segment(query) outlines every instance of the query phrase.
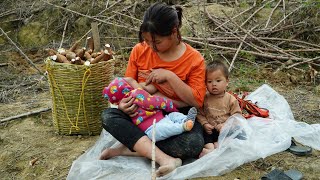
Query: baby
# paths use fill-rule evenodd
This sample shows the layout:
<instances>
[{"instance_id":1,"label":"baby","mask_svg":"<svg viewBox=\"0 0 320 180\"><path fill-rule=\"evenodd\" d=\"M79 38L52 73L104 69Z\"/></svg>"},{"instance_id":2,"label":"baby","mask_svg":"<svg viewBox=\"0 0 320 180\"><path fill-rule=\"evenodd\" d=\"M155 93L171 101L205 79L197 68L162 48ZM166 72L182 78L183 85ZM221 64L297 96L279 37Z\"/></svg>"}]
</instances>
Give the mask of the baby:
<instances>
[{"instance_id":1,"label":"baby","mask_svg":"<svg viewBox=\"0 0 320 180\"><path fill-rule=\"evenodd\" d=\"M145 133L150 139L152 138L153 122L154 118L156 121L156 131L155 140L158 141L163 140L169 137L180 134L186 131L190 131L193 127L195 119L197 115L197 111L195 107L191 108L188 112L188 115L186 115L179 113L172 100L164 97L150 95L147 91L142 88L148 89L151 91L156 91L153 87L149 85L147 87L143 84L139 84L133 79L128 77L124 78L117 77L108 85L110 86L104 88L103 93L104 97L108 99L110 103L114 104L118 104L122 99L126 97L131 96L136 99L132 102L138 106L137 110L138 114L132 118L132 122L145 132ZM170 113L164 116L162 110Z\"/></svg>"}]
</instances>

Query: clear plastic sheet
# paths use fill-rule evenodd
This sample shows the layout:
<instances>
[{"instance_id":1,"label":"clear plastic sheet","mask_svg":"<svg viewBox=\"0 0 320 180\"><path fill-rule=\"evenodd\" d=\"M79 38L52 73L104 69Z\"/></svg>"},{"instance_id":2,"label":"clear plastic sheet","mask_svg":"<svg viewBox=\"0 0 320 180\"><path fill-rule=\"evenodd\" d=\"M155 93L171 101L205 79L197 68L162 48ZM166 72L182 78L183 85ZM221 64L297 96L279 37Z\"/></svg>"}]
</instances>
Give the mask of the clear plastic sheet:
<instances>
[{"instance_id":1,"label":"clear plastic sheet","mask_svg":"<svg viewBox=\"0 0 320 180\"><path fill-rule=\"evenodd\" d=\"M219 137L219 148L206 155L199 159L190 159L183 162L183 165L167 175L156 179L181 179L211 176L218 176L229 172L241 165L245 163L269 156L285 150L290 146L292 136L300 143L311 147L320 151L320 124L314 124L310 125L302 122L295 121L289 105L286 100L268 85L263 85L246 97L261 106L270 110L270 118L265 118L253 117L247 120L239 115L231 116L228 120ZM119 144L110 134L103 130L98 140L95 145L73 162L67 178L68 180L111 179L127 179L125 180L137 179L142 180L151 178L151 161L142 157L129 157L121 156L106 160L98 160L101 151L107 147L113 147Z\"/></svg>"}]
</instances>

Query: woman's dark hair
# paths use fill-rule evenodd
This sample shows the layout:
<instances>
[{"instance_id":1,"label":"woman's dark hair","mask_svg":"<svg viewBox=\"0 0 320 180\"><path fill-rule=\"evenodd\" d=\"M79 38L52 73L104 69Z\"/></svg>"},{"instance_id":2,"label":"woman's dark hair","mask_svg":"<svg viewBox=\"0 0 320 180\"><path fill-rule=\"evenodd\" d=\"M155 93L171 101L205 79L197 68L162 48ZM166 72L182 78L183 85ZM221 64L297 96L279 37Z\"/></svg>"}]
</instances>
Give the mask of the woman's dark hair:
<instances>
[{"instance_id":1,"label":"woman's dark hair","mask_svg":"<svg viewBox=\"0 0 320 180\"><path fill-rule=\"evenodd\" d=\"M174 7L161 2L159 2L151 5L146 11L144 15L143 21L140 27L139 34L139 41L142 42L144 41L142 34L144 32L149 32L152 37L153 42L154 41L155 35L163 36L167 36L172 34L172 30L177 27L177 32L179 41L181 41L181 37L179 29L181 27L182 9L179 5Z\"/></svg>"},{"instance_id":2,"label":"woman's dark hair","mask_svg":"<svg viewBox=\"0 0 320 180\"><path fill-rule=\"evenodd\" d=\"M221 71L226 78L227 79L229 78L229 74L228 67L227 68L226 64L219 60L215 60L210 62L209 62L206 67L206 76L209 72L210 73L217 70L221 70Z\"/></svg>"}]
</instances>

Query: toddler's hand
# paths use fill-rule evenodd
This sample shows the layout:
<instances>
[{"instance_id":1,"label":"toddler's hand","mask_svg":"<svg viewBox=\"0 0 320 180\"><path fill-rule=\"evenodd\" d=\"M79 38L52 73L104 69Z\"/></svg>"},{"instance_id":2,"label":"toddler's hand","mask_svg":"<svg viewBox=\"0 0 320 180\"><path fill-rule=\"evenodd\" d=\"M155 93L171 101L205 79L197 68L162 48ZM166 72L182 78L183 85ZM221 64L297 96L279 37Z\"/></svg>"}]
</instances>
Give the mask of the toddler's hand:
<instances>
[{"instance_id":1,"label":"toddler's hand","mask_svg":"<svg viewBox=\"0 0 320 180\"><path fill-rule=\"evenodd\" d=\"M222 124L219 124L215 127L219 133L221 131L224 125L224 123L220 123Z\"/></svg>"},{"instance_id":2,"label":"toddler's hand","mask_svg":"<svg viewBox=\"0 0 320 180\"><path fill-rule=\"evenodd\" d=\"M203 127L206 133L208 134L212 134L212 132L215 127L208 123L207 123L203 125Z\"/></svg>"}]
</instances>

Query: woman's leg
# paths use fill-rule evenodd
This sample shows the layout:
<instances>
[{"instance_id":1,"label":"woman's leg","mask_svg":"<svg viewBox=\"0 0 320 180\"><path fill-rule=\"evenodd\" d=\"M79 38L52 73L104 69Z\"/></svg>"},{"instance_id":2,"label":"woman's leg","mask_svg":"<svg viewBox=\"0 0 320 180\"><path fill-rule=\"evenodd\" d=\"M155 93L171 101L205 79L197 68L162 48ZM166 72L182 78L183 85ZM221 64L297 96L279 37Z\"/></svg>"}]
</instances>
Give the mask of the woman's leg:
<instances>
[{"instance_id":1,"label":"woman's leg","mask_svg":"<svg viewBox=\"0 0 320 180\"><path fill-rule=\"evenodd\" d=\"M104 150L100 158L104 159L107 158L107 159L112 157L121 155L130 156L142 156L151 159L152 149L152 143L150 139L136 126L131 122L131 118L120 110L113 108L105 109L102 114L103 128L107 131L114 137L124 145L122 145L116 148L111 148ZM182 164L181 159L172 157L166 154L158 148L156 146L155 150L156 156L155 160L160 166L157 172L158 176L164 175L170 172Z\"/></svg>"},{"instance_id":2,"label":"woman's leg","mask_svg":"<svg viewBox=\"0 0 320 180\"><path fill-rule=\"evenodd\" d=\"M164 152L169 155L173 157L177 157L182 159L193 158L198 158L198 157L202 150L204 145L203 132L202 128L200 123L196 122L195 121L194 127L189 131L183 133L179 135L171 137L162 141L157 142L156 145Z\"/></svg>"}]
</instances>

